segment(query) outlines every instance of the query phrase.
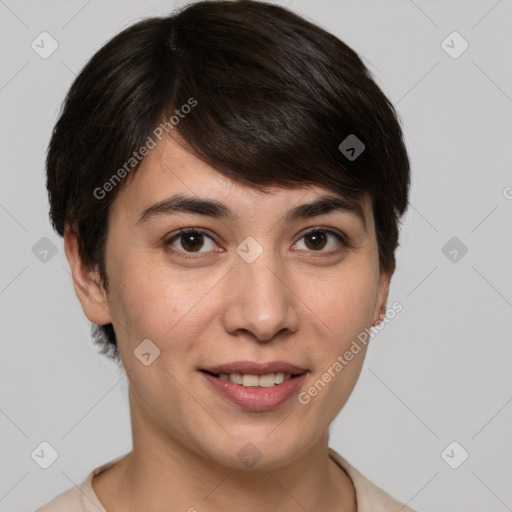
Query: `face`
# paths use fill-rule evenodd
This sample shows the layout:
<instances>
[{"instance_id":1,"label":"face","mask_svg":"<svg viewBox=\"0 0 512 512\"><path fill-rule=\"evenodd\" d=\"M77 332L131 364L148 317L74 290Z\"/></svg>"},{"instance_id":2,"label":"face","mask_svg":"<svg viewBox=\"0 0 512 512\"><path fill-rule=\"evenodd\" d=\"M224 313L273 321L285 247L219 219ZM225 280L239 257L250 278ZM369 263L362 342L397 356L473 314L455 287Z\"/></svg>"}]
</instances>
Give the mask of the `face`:
<instances>
[{"instance_id":1,"label":"face","mask_svg":"<svg viewBox=\"0 0 512 512\"><path fill-rule=\"evenodd\" d=\"M317 186L260 192L227 178L170 139L155 147L111 207L105 257L109 288L94 304L79 294L87 317L95 323L113 322L122 359L134 398L147 420L158 427L162 433L201 456L232 468L241 468L240 450L252 443L263 457L258 465L268 469L283 466L318 441L347 400L359 376L365 353L365 345L349 361L344 356L360 333L377 321L384 311L390 276L379 272L379 262L371 204L367 196L361 203L364 219L348 209L334 209L316 216L287 215L296 208L335 193ZM178 208L171 198L176 195L216 202L232 215L217 215L219 209L191 211L192 202Z\"/></svg>"}]
</instances>

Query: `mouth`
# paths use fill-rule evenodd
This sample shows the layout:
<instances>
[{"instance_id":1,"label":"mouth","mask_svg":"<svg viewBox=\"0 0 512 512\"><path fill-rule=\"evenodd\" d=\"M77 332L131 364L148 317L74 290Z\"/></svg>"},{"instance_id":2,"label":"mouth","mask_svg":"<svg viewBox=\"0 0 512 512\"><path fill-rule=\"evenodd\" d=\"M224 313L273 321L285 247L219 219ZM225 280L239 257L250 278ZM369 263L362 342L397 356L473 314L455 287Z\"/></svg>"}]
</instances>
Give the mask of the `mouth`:
<instances>
[{"instance_id":1,"label":"mouth","mask_svg":"<svg viewBox=\"0 0 512 512\"><path fill-rule=\"evenodd\" d=\"M224 381L228 381L246 387L258 387L267 388L277 386L291 379L297 378L307 372L307 370L294 364L279 361L264 363L256 363L248 361L240 361L201 369L202 372Z\"/></svg>"},{"instance_id":2,"label":"mouth","mask_svg":"<svg viewBox=\"0 0 512 512\"><path fill-rule=\"evenodd\" d=\"M309 370L291 364L279 362L260 364L249 362L238 362L219 366L199 369L199 373L203 375L210 388L221 396L240 408L251 411L266 411L278 408L291 400L293 396L297 394L306 381Z\"/></svg>"},{"instance_id":3,"label":"mouth","mask_svg":"<svg viewBox=\"0 0 512 512\"><path fill-rule=\"evenodd\" d=\"M305 373L305 371L301 373L293 374L281 372L262 374L264 375L244 374L236 372L232 373L215 373L205 370L201 370L202 372L224 381L228 381L246 387L256 387L267 388L279 385L288 380L299 377Z\"/></svg>"}]
</instances>

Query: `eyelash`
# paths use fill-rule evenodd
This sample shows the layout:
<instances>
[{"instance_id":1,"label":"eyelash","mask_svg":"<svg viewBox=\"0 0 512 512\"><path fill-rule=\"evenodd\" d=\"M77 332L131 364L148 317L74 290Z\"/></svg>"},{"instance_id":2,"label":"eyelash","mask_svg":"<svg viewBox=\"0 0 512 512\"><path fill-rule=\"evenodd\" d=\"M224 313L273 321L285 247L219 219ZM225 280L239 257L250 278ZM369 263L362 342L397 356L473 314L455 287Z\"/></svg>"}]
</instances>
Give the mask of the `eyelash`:
<instances>
[{"instance_id":1,"label":"eyelash","mask_svg":"<svg viewBox=\"0 0 512 512\"><path fill-rule=\"evenodd\" d=\"M171 245L174 241L184 234L192 233L196 233L204 235L214 241L212 237L205 231L195 228L186 228L181 230L165 242L165 246L173 253L178 255L186 259L196 259L202 257L201 255L206 253L191 253L175 249ZM323 233L334 236L339 243L345 248L349 248L350 246L348 238L343 234L332 230L324 226L320 226L309 230L302 235L298 240L298 241L312 233ZM337 250L325 251L307 251L310 252L328 255L336 254L340 250L336 249Z\"/></svg>"}]
</instances>

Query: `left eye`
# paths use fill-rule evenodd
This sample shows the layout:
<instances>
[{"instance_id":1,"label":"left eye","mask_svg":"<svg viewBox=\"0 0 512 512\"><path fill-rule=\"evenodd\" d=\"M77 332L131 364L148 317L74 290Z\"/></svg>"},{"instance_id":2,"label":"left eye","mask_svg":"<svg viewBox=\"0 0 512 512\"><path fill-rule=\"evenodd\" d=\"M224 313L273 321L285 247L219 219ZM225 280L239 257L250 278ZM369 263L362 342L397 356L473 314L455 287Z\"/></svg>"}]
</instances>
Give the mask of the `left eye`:
<instances>
[{"instance_id":1,"label":"left eye","mask_svg":"<svg viewBox=\"0 0 512 512\"><path fill-rule=\"evenodd\" d=\"M330 252L328 249L335 250L336 244L324 251L322 251L325 247L329 245L329 237L334 238L338 244L345 245L345 241L341 235L333 231L319 228L317 228L306 233L301 237L300 241L304 240L304 245L306 245L306 250L311 250L315 252ZM300 243L298 242L294 247Z\"/></svg>"}]
</instances>

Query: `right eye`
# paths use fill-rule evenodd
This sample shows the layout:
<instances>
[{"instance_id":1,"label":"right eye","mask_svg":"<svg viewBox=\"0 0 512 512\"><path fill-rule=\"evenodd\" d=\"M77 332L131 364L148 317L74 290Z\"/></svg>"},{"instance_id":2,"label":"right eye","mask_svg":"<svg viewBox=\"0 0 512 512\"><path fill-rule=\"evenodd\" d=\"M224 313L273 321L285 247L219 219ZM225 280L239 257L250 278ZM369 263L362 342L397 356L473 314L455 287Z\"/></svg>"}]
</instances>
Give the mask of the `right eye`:
<instances>
[{"instance_id":1,"label":"right eye","mask_svg":"<svg viewBox=\"0 0 512 512\"><path fill-rule=\"evenodd\" d=\"M211 241L215 245L216 245L212 238L203 231L195 228L189 228L178 231L178 233L174 235L165 243L170 248L172 252L177 254L182 257L188 258L195 257L190 255L196 253L202 254L200 253L211 252L207 250L203 251L199 250L204 247L205 241L207 239ZM176 248L175 244L179 244L183 249Z\"/></svg>"}]
</instances>

